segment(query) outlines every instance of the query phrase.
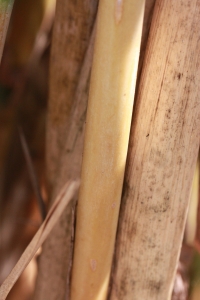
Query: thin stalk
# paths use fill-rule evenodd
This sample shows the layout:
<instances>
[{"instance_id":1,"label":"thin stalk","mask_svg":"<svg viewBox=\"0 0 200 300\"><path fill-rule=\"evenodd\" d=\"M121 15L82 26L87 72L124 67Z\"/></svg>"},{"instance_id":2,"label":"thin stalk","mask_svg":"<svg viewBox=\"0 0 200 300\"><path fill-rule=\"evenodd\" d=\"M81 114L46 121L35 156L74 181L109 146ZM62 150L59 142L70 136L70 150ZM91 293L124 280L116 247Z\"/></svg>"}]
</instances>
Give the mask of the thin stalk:
<instances>
[{"instance_id":1,"label":"thin stalk","mask_svg":"<svg viewBox=\"0 0 200 300\"><path fill-rule=\"evenodd\" d=\"M200 254L200 154L199 152L198 162L197 160L198 178L198 197L197 195L198 199L197 210L196 221L196 225L195 242L194 241L196 248Z\"/></svg>"},{"instance_id":2,"label":"thin stalk","mask_svg":"<svg viewBox=\"0 0 200 300\"><path fill-rule=\"evenodd\" d=\"M30 153L26 139L23 131L21 127L19 125L18 130L22 148L26 162L32 186L37 200L41 215L43 221L45 219L46 215L46 209L44 201L41 194L40 189L39 182L34 168Z\"/></svg>"},{"instance_id":3,"label":"thin stalk","mask_svg":"<svg viewBox=\"0 0 200 300\"><path fill-rule=\"evenodd\" d=\"M8 27L11 14L14 1L15 0L0 0L0 63L1 61L2 56L5 40L6 36Z\"/></svg>"},{"instance_id":4,"label":"thin stalk","mask_svg":"<svg viewBox=\"0 0 200 300\"><path fill-rule=\"evenodd\" d=\"M197 219L198 213L199 191L199 161L197 161L196 168L194 173L192 187L191 191L190 200L187 218L186 222L185 235L185 243L191 246L195 246L193 245L196 244L196 239L195 241L196 236L196 232L197 233L199 229L197 224L198 218Z\"/></svg>"},{"instance_id":5,"label":"thin stalk","mask_svg":"<svg viewBox=\"0 0 200 300\"><path fill-rule=\"evenodd\" d=\"M99 6L96 37L87 115L80 191L78 203L74 258L72 273L71 300L82 300L86 299L101 300L106 298L111 266L122 188L127 151L137 72L143 20L145 1L131 1L101 0Z\"/></svg>"}]
</instances>

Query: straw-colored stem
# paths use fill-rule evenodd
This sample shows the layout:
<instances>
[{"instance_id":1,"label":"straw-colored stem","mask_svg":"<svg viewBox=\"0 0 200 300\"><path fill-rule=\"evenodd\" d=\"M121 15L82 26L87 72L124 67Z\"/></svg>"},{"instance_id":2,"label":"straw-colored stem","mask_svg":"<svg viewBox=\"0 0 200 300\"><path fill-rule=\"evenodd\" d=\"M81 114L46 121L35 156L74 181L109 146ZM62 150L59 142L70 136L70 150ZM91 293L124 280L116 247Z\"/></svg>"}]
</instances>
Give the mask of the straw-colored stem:
<instances>
[{"instance_id":1,"label":"straw-colored stem","mask_svg":"<svg viewBox=\"0 0 200 300\"><path fill-rule=\"evenodd\" d=\"M85 119L88 95L88 88L90 76L90 72L93 53L94 34L95 28L94 28L81 69L78 83L74 97L74 101L69 121L69 128L65 144L61 153L61 158L59 166L53 191L54 195L58 194L60 189L66 181L71 178L80 178L83 147ZM54 274L52 280L42 280L46 278L45 273L49 274L48 264L49 257L51 257L51 246L55 244L55 248L62 249L64 244L65 245L63 253L71 253L72 246L71 239L72 233L69 231L72 229L71 222L71 207L69 207L52 233L48 241L43 248L43 254L40 265L40 270L37 282L35 297L34 299L43 299L47 293L49 287L58 284L59 276L58 274L54 279ZM145 24L148 24L151 16L148 3L156 0L148 0L146 3L147 7L146 12L146 20ZM62 257L62 269L64 270L69 263L71 263L71 255L68 254L66 263L64 263L64 259ZM144 36L143 37L144 42L143 44L144 50L146 46L145 42L147 39L148 33L147 26L143 32ZM68 224L68 231L62 224ZM61 239L57 239L57 236L61 236ZM71 271L69 267L67 271ZM67 283L68 281L68 273L67 275ZM55 296L56 297L54 293L50 292ZM60 250L58 254L60 256ZM68 285L67 290L68 292Z\"/></svg>"},{"instance_id":2,"label":"straw-colored stem","mask_svg":"<svg viewBox=\"0 0 200 300\"><path fill-rule=\"evenodd\" d=\"M159 0L156 1L150 34L134 112L125 180L124 190L118 228L111 295L110 300L128 300L132 299L159 300L171 300L171 293L183 236L191 186L199 149L200 133L200 103L199 99L200 89L200 33L199 29L200 9L200 0Z\"/></svg>"},{"instance_id":3,"label":"straw-colored stem","mask_svg":"<svg viewBox=\"0 0 200 300\"><path fill-rule=\"evenodd\" d=\"M0 63L1 61L2 56L5 40L6 36L8 27L11 14L14 0L1 0L0 3Z\"/></svg>"},{"instance_id":4,"label":"straw-colored stem","mask_svg":"<svg viewBox=\"0 0 200 300\"><path fill-rule=\"evenodd\" d=\"M198 186L197 197L198 197L196 220L196 226L195 230L196 228L195 239L195 245L199 253L200 253L200 153L199 151L199 156L198 158L197 165L196 169L197 168L196 172L198 177L198 181L197 186Z\"/></svg>"},{"instance_id":5,"label":"straw-colored stem","mask_svg":"<svg viewBox=\"0 0 200 300\"><path fill-rule=\"evenodd\" d=\"M199 161L197 161L196 168L194 174L191 192L190 199L189 207L188 212L186 223L185 232L185 237L184 241L187 245L194 246L195 243L196 245L196 236L199 230L197 222L198 220L197 215L198 217L198 212L199 192Z\"/></svg>"},{"instance_id":6,"label":"straw-colored stem","mask_svg":"<svg viewBox=\"0 0 200 300\"><path fill-rule=\"evenodd\" d=\"M81 186L78 204L75 240L75 247L72 274L71 300L102 300L106 298L111 266L122 188L127 151L137 71L144 11L144 1L131 1L101 0L99 6L95 46L87 115L81 181Z\"/></svg>"},{"instance_id":7,"label":"straw-colored stem","mask_svg":"<svg viewBox=\"0 0 200 300\"><path fill-rule=\"evenodd\" d=\"M63 150L68 132L69 118L74 99L74 97L79 78L81 68L96 15L98 0L80 0L76 1L72 0L58 0L56 6L56 12L54 29L53 34L50 69L49 102L48 108L46 153L47 167L47 176L49 185L51 189L54 189L55 180L58 176L57 171L60 158L63 153Z\"/></svg>"},{"instance_id":8,"label":"straw-colored stem","mask_svg":"<svg viewBox=\"0 0 200 300\"><path fill-rule=\"evenodd\" d=\"M77 178L76 166L80 165L81 157L81 152L74 142L71 146L71 140L67 139L68 132L76 137L82 130L70 127L70 114L71 108L77 100L78 95L78 103L83 102L86 107L87 93L87 88L90 70L90 61L89 64L89 71L85 70L83 64L94 21L96 15L97 1L85 0L74 1L58 0L56 12L53 38L52 43L50 82L50 94L48 114L47 135L47 174L51 189L50 195L52 200L57 195L68 178L72 178L73 171L75 171L73 178ZM48 299L49 300L60 299L64 299L68 293L68 276L71 264L72 248L72 244L71 237L73 225L73 203L71 203L66 210L44 245L42 254L40 259L38 276L36 284L34 299L38 300ZM79 122L73 114L72 120L79 124ZM77 94L77 84L80 88ZM65 151L65 146L70 149ZM80 121L83 119L81 114ZM76 147L75 151L71 148Z\"/></svg>"}]
</instances>

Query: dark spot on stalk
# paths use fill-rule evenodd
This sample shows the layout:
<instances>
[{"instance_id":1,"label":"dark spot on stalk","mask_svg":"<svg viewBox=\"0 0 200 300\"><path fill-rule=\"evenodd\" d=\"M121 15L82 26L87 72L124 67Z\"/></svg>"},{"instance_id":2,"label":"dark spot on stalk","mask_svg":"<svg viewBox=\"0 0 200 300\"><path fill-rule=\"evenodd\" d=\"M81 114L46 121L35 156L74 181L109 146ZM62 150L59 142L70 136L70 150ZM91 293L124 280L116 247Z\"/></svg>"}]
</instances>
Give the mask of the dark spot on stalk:
<instances>
[{"instance_id":1,"label":"dark spot on stalk","mask_svg":"<svg viewBox=\"0 0 200 300\"><path fill-rule=\"evenodd\" d=\"M151 280L148 282L148 286L151 292L154 293L158 293L160 290L163 284L163 282L161 281L157 281Z\"/></svg>"},{"instance_id":2,"label":"dark spot on stalk","mask_svg":"<svg viewBox=\"0 0 200 300\"><path fill-rule=\"evenodd\" d=\"M180 80L183 75L184 74L178 73L177 78L178 76L178 80Z\"/></svg>"}]
</instances>

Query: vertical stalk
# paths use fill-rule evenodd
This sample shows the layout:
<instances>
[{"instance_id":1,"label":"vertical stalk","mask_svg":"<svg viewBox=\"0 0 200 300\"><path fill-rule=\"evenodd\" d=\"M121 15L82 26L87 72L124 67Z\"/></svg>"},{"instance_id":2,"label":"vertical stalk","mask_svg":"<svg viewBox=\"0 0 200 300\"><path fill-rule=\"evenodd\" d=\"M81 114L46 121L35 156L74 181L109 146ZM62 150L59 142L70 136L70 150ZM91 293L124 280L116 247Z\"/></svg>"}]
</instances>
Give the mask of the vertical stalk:
<instances>
[{"instance_id":1,"label":"vertical stalk","mask_svg":"<svg viewBox=\"0 0 200 300\"><path fill-rule=\"evenodd\" d=\"M111 266L121 195L127 151L137 71L142 29L145 1L101 0L99 6L96 37L87 115L80 192L78 204L74 257L72 275L71 300L82 300L87 299L98 300L106 298Z\"/></svg>"},{"instance_id":2,"label":"vertical stalk","mask_svg":"<svg viewBox=\"0 0 200 300\"><path fill-rule=\"evenodd\" d=\"M12 10L14 0L0 0L0 61L1 61L4 45L7 32L9 22Z\"/></svg>"},{"instance_id":3,"label":"vertical stalk","mask_svg":"<svg viewBox=\"0 0 200 300\"><path fill-rule=\"evenodd\" d=\"M47 140L46 144L47 152L46 156L47 166L47 176L50 189L54 189L55 180L57 176L58 163L63 152L65 142L67 135L70 115L81 68L84 58L96 14L98 0L66 0L58 0L56 6L56 12L51 54L50 73L49 96L47 128Z\"/></svg>"},{"instance_id":4,"label":"vertical stalk","mask_svg":"<svg viewBox=\"0 0 200 300\"><path fill-rule=\"evenodd\" d=\"M171 300L171 293L184 230L190 191L199 148L200 134L200 103L199 99L200 89L200 34L199 30L200 0L157 0L155 6L150 35L142 73L136 105L134 112L125 180L116 244L116 251L111 294L110 300L128 300L132 299L159 300Z\"/></svg>"},{"instance_id":5,"label":"vertical stalk","mask_svg":"<svg viewBox=\"0 0 200 300\"><path fill-rule=\"evenodd\" d=\"M193 178L193 181L191 191L190 200L187 217L185 229L185 238L184 240L187 245L194 246L196 242L195 240L196 236L196 232L198 232L198 226L197 221L199 196L199 161L197 161L197 162Z\"/></svg>"},{"instance_id":6,"label":"vertical stalk","mask_svg":"<svg viewBox=\"0 0 200 300\"><path fill-rule=\"evenodd\" d=\"M69 159L71 152L65 151L65 147L68 134L69 125L70 113L75 98L76 88L80 80L80 75L84 59L96 14L97 4L97 0L80 0L76 1L72 0L58 0L57 3L54 30L52 44L50 72L50 94L48 111L47 134L47 174L50 187L50 195L51 199L55 199L63 185L69 177L66 173L67 166L69 169L74 165L73 160ZM39 265L39 270L35 292L34 299L38 300L48 299L49 300L60 299L65 299L68 292L68 276L71 263L72 247L71 234L72 236L73 216L72 211L75 203L70 203L46 242L44 243ZM87 85L83 84L83 90L79 93L85 93ZM86 84L89 75L86 74Z\"/></svg>"},{"instance_id":7,"label":"vertical stalk","mask_svg":"<svg viewBox=\"0 0 200 300\"><path fill-rule=\"evenodd\" d=\"M199 152L198 162L197 160L197 165L198 171L197 169L198 175L198 202L197 207L196 224L196 229L195 238L195 242L194 242L196 247L199 252L200 252L200 154Z\"/></svg>"}]
</instances>

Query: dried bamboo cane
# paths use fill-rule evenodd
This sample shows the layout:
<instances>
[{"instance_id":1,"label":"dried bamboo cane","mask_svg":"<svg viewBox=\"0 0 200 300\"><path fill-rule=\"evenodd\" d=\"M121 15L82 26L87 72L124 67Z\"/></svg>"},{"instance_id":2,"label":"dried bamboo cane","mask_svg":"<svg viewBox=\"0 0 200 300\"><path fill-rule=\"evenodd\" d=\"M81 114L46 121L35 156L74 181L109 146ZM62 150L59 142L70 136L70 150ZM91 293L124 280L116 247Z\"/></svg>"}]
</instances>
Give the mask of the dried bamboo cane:
<instances>
[{"instance_id":1,"label":"dried bamboo cane","mask_svg":"<svg viewBox=\"0 0 200 300\"><path fill-rule=\"evenodd\" d=\"M81 165L82 159L83 144L85 120L88 93L88 89L93 50L94 34L95 28L93 31L80 73L78 85L76 89L72 111L70 116L68 133L64 148L61 152L61 159L57 173L56 179L53 190L53 194L57 195L60 189L67 179L80 178ZM52 274L50 269L48 267L49 263L48 262L51 257L52 249L49 245L62 249L64 243L69 250L67 253L71 251L73 242L70 238L72 233L69 231L72 229L71 222L71 209L68 209L66 213L61 218L61 220L52 233L52 234L48 241L43 248L44 253L40 265L40 270L37 282L35 297L34 299L43 299L48 292L49 286L53 287L55 281L55 288L58 283L59 277L59 273L55 274L56 280L53 276L53 282L49 279L52 275L47 278L47 274ZM155 0L146 0L145 22L146 26L143 29L143 48L145 49L146 45L145 41L147 40L148 34L148 29L151 17L152 8ZM68 230L62 225L68 217ZM52 300L59 295L51 292ZM62 270L67 269L63 258ZM70 264L71 255L69 255L70 259L67 259L67 264ZM67 276L67 295L68 293L68 274ZM57 240L57 236L63 237ZM44 271L48 269L48 272ZM44 282L45 277L46 281Z\"/></svg>"},{"instance_id":2,"label":"dried bamboo cane","mask_svg":"<svg viewBox=\"0 0 200 300\"><path fill-rule=\"evenodd\" d=\"M0 61L1 61L4 45L7 32L9 22L12 10L14 0L1 0L0 3Z\"/></svg>"},{"instance_id":3,"label":"dried bamboo cane","mask_svg":"<svg viewBox=\"0 0 200 300\"><path fill-rule=\"evenodd\" d=\"M141 299L150 300L170 300L172 287L183 236L191 186L199 148L200 134L200 103L199 99L200 89L200 33L199 29L200 9L200 0L158 0L155 5L147 52L145 59L133 120L123 195L118 229L112 287L110 300L119 300Z\"/></svg>"},{"instance_id":4,"label":"dried bamboo cane","mask_svg":"<svg viewBox=\"0 0 200 300\"><path fill-rule=\"evenodd\" d=\"M80 0L76 1L72 0L58 0L56 6L56 12L53 36L51 57L50 72L49 99L47 130L47 141L46 145L47 151L46 157L47 163L47 175L50 188L54 188L54 181L57 176L57 168L59 160L65 144L69 122L69 118L78 81L81 68L92 30L96 14L98 0Z\"/></svg>"},{"instance_id":5,"label":"dried bamboo cane","mask_svg":"<svg viewBox=\"0 0 200 300\"><path fill-rule=\"evenodd\" d=\"M52 300L67 296L68 300L69 292L69 278L72 258L74 222L74 214L73 216L74 203L68 205L69 206L58 222L57 226L53 229L52 233L43 247L43 251L39 267L39 274L37 280L34 298L36 300L44 299L45 295L48 295L48 299L52 299ZM88 94L88 85L90 74L94 37L94 33L93 31L80 74L79 81L75 96L72 114L70 119L69 134L65 144L61 158L60 166L57 179L55 183L53 194L57 195L61 189L63 184L69 179L75 179L80 178L81 164L83 144L83 136L84 124ZM48 274L52 275L47 278ZM57 289L58 283L60 288ZM51 292L49 295L49 289Z\"/></svg>"},{"instance_id":6,"label":"dried bamboo cane","mask_svg":"<svg viewBox=\"0 0 200 300\"><path fill-rule=\"evenodd\" d=\"M144 19L142 35L141 44L140 55L139 60L138 73L137 78L137 82L139 82L141 73L142 67L144 61L144 57L146 49L149 33L152 19L153 13L154 8L156 0L146 0L145 2L145 6ZM138 85L137 83L136 88ZM136 92L137 94L137 89Z\"/></svg>"},{"instance_id":7,"label":"dried bamboo cane","mask_svg":"<svg viewBox=\"0 0 200 300\"><path fill-rule=\"evenodd\" d=\"M98 300L106 298L110 272L118 217L127 150L135 87L142 30L144 7L145 1L135 1L101 0L99 6L97 25L97 33L96 37L87 116L82 171L82 179L78 205L75 241L75 248L72 275L71 300L82 300L87 299Z\"/></svg>"},{"instance_id":8,"label":"dried bamboo cane","mask_svg":"<svg viewBox=\"0 0 200 300\"><path fill-rule=\"evenodd\" d=\"M198 177L198 197L197 195L198 199L197 209L196 222L196 228L195 239L194 243L196 247L196 248L200 254L200 152L199 155L197 163L197 167L198 171L197 169Z\"/></svg>"},{"instance_id":9,"label":"dried bamboo cane","mask_svg":"<svg viewBox=\"0 0 200 300\"><path fill-rule=\"evenodd\" d=\"M57 4L54 31L52 44L50 82L50 93L47 132L47 174L51 189L51 198L55 200L54 196L58 195L59 190L68 178L72 178L69 174L72 174L75 165L80 164L81 158L81 149L74 152L74 154L64 148L69 146L69 141L66 146L67 132L67 128L71 131L69 128L69 117L73 99L77 99L76 92L77 83L85 76L85 80L80 88L78 97L86 104L87 94L87 86L90 75L81 71L96 14L97 0L81 0L77 1L71 0L67 1L63 0L58 0ZM71 258L72 246L71 235L73 224L73 211L74 204L71 203L61 218L44 245L39 265L39 272L36 284L34 299L41 300L48 298L48 300L60 299L64 299L68 293L68 283L67 279L71 263ZM75 171L73 179L79 177ZM74 134L75 136L82 131L78 130ZM66 168L70 172L66 175ZM61 168L57 167L60 165L61 160Z\"/></svg>"},{"instance_id":10,"label":"dried bamboo cane","mask_svg":"<svg viewBox=\"0 0 200 300\"><path fill-rule=\"evenodd\" d=\"M187 245L194 246L195 244L195 246L199 245L196 243L196 234L198 231L198 223L197 225L198 217L197 219L198 212L199 192L199 161L197 161L197 162L193 178L193 181L191 191L190 200L187 217L185 229L185 236L184 241ZM198 250L198 247L196 247L196 250Z\"/></svg>"}]
</instances>

